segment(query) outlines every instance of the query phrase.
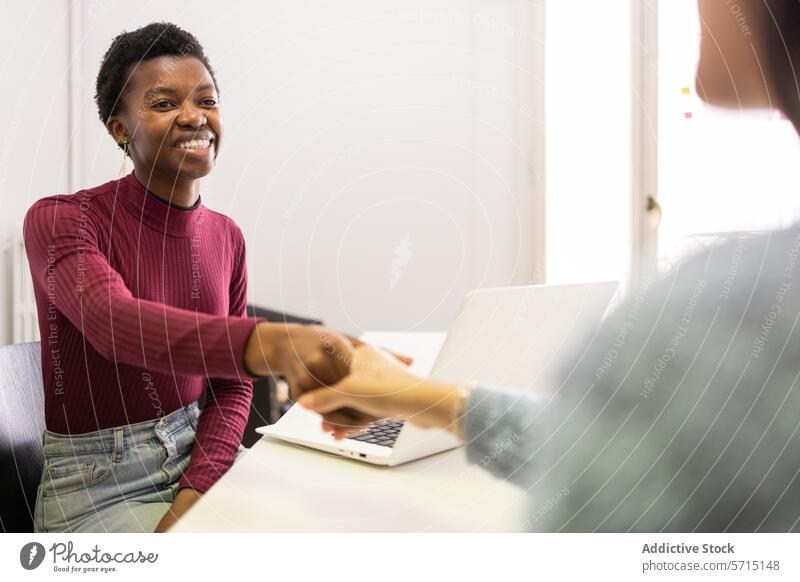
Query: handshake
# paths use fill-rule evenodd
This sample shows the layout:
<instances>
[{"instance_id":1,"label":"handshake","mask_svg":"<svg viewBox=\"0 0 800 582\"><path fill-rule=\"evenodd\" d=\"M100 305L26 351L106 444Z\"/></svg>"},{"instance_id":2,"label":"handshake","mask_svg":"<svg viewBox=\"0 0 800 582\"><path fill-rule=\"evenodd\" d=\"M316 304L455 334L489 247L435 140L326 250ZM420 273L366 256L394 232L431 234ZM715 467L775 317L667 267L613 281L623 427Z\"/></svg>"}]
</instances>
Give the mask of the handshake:
<instances>
[{"instance_id":1,"label":"handshake","mask_svg":"<svg viewBox=\"0 0 800 582\"><path fill-rule=\"evenodd\" d=\"M406 367L412 363L411 358L375 348L355 338L318 326L264 322L259 324L251 336L245 351L245 364L253 374L283 376L289 385L291 397L301 405L322 415L322 429L333 433L336 438L344 438L348 433L358 431L380 418L404 418L421 427L444 427L459 433L459 427L454 422L454 414L462 403L458 386L415 375Z\"/></svg>"},{"instance_id":2,"label":"handshake","mask_svg":"<svg viewBox=\"0 0 800 582\"><path fill-rule=\"evenodd\" d=\"M289 386L291 399L307 405L309 394L327 394L326 410L316 409L324 416L326 429L336 432L354 430L369 424L384 411L363 405L361 395L351 394L356 399L344 399L349 386L359 393L363 384L377 388L373 375L383 373L383 379L390 381L388 386L385 382L377 384L385 386L387 392L392 393L398 385L418 384L420 380L403 369L413 361L410 357L376 350L353 337L333 331L322 326L263 322L256 326L245 348L245 365L252 374L282 376ZM384 412L395 412L394 402ZM377 398L369 404L377 404Z\"/></svg>"},{"instance_id":3,"label":"handshake","mask_svg":"<svg viewBox=\"0 0 800 582\"><path fill-rule=\"evenodd\" d=\"M289 385L291 397L295 400L304 392L324 386L335 384L348 374L353 350L360 342L356 339L330 330L322 326L285 323L262 322L258 324L250 337L245 350L245 365L251 373L261 376L282 376Z\"/></svg>"}]
</instances>

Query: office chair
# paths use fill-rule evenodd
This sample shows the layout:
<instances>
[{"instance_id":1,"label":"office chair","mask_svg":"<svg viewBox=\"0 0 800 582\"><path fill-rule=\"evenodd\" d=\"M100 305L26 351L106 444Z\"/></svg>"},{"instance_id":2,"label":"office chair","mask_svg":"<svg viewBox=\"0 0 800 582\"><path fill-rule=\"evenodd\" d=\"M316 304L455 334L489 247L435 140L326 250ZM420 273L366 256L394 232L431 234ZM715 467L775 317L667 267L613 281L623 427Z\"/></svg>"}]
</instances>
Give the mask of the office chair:
<instances>
[{"instance_id":1,"label":"office chair","mask_svg":"<svg viewBox=\"0 0 800 582\"><path fill-rule=\"evenodd\" d=\"M0 473L3 477L0 481L0 529L5 532L32 532L36 494L43 467L42 434L45 428L43 384L41 373L41 346L39 341L0 347Z\"/></svg>"},{"instance_id":2,"label":"office chair","mask_svg":"<svg viewBox=\"0 0 800 582\"><path fill-rule=\"evenodd\" d=\"M255 432L255 428L276 422L285 411L287 404L280 399L278 392L278 386L275 378L270 377L253 381L253 398L247 425L241 443L248 448L260 439L261 435ZM321 320L285 313L250 304L246 311L248 317L262 317L271 322L296 323L314 325L323 325Z\"/></svg>"}]
</instances>

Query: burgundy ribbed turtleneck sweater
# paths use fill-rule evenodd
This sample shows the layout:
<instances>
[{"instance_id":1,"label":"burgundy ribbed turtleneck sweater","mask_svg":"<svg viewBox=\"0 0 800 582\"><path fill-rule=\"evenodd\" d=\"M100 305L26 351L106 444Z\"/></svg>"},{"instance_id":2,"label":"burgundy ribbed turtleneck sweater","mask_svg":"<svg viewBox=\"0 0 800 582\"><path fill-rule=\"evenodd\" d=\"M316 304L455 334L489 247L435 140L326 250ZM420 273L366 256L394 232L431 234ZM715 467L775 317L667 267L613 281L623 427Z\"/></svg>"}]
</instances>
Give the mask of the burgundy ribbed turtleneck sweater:
<instances>
[{"instance_id":1,"label":"burgundy ribbed turtleneck sweater","mask_svg":"<svg viewBox=\"0 0 800 582\"><path fill-rule=\"evenodd\" d=\"M179 486L205 491L232 465L247 421L252 394L252 382L244 367L244 348L257 320L246 318L246 272L244 239L233 220L198 203L188 210L172 206L146 190L132 172L124 178L73 194L47 197L36 202L25 215L24 237L34 285L41 335L47 430L67 434L77 434L155 419L197 400L206 389L206 398L189 464Z\"/></svg>"}]
</instances>

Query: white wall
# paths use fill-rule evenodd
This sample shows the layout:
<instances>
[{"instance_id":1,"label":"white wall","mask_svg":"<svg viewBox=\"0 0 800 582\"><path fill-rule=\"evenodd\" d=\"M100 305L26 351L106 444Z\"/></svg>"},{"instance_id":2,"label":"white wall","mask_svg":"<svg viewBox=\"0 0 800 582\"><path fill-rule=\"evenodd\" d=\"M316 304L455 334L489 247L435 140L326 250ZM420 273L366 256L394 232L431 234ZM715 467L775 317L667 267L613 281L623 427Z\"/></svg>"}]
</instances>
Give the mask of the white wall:
<instances>
[{"instance_id":1,"label":"white wall","mask_svg":"<svg viewBox=\"0 0 800 582\"><path fill-rule=\"evenodd\" d=\"M514 47L532 32L516 20L514 0L288 1L219 3L204 0L182 3L112 1L80 2L77 57L80 103L75 121L76 186L92 186L116 177L121 155L98 120L93 101L94 80L102 55L115 34L158 20L170 20L194 33L205 46L221 86L221 104L226 133L217 168L202 185L204 204L231 215L244 230L248 242L251 300L267 306L323 317L330 325L351 331L366 329L443 329L465 291L475 287L501 285L526 278L530 265L514 265L521 244L525 244L517 208L515 176L527 146L516 141L515 125L521 117L533 124L534 105L519 101L518 84L532 82L529 70L521 81ZM20 220L26 206L39 196L65 190L64 161L68 126L65 75L68 20L49 6L33 17L25 53L2 39L13 74L2 76L3 86L25 80L41 58L25 104L35 103L37 112L20 108L25 130L14 140L28 149L17 169L3 173L3 191L18 195L8 226ZM12 4L12 17L1 26L15 32L33 9L21 1ZM30 151L45 134L46 149L30 158ZM59 47L41 44L44 36Z\"/></svg>"},{"instance_id":2,"label":"white wall","mask_svg":"<svg viewBox=\"0 0 800 582\"><path fill-rule=\"evenodd\" d=\"M3 202L0 217L0 243L21 232L21 224L25 211L34 200L47 194L66 192L68 183L68 30L69 16L67 0L49 0L45 2L3 2L0 23L0 93L3 99L3 119L0 131L0 196ZM10 256L3 244L4 251L0 257L0 307L0 342L9 343L11 336L10 303L11 299Z\"/></svg>"}]
</instances>

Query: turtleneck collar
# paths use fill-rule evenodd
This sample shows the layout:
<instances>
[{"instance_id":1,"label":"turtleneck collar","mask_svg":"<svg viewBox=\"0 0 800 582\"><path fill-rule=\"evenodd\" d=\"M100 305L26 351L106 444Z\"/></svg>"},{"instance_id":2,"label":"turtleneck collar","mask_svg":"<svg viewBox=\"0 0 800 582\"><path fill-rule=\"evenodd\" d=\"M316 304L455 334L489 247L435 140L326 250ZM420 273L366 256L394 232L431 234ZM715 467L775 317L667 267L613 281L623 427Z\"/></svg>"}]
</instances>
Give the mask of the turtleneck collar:
<instances>
[{"instance_id":1,"label":"turtleneck collar","mask_svg":"<svg viewBox=\"0 0 800 582\"><path fill-rule=\"evenodd\" d=\"M194 234L195 229L201 220L204 210L199 196L193 207L187 208L170 204L145 188L131 171L128 175L122 178L118 190L118 196L125 208L144 224L162 233L173 236L188 236Z\"/></svg>"}]
</instances>

